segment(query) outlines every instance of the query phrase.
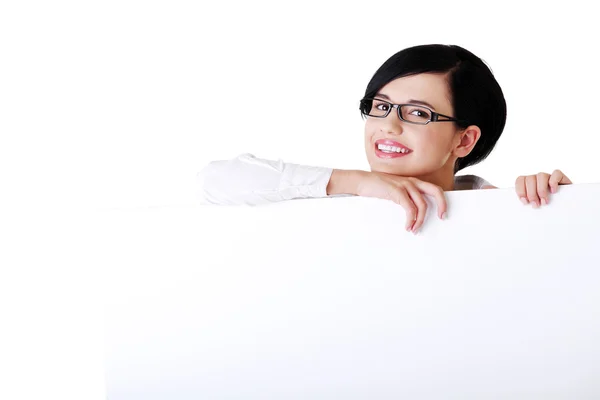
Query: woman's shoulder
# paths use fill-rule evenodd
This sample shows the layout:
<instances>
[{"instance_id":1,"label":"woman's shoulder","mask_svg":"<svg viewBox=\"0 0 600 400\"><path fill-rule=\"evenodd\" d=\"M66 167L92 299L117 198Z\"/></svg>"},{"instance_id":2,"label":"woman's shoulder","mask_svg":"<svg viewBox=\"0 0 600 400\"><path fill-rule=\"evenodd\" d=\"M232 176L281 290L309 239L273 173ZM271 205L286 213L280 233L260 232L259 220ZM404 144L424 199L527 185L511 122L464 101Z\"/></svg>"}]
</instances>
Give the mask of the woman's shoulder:
<instances>
[{"instance_id":1,"label":"woman's shoulder","mask_svg":"<svg viewBox=\"0 0 600 400\"><path fill-rule=\"evenodd\" d=\"M474 190L491 188L495 187L490 183L481 177L474 175L463 175L459 176L455 176L455 185L454 190Z\"/></svg>"}]
</instances>

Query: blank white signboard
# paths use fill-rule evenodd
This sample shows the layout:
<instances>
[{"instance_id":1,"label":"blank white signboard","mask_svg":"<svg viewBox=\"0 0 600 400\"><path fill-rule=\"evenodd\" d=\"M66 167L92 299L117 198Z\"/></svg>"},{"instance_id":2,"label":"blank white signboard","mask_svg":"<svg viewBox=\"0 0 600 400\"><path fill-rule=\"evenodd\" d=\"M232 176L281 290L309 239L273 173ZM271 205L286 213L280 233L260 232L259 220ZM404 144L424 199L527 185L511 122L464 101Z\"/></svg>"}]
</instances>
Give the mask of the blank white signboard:
<instances>
[{"instance_id":1,"label":"blank white signboard","mask_svg":"<svg viewBox=\"0 0 600 400\"><path fill-rule=\"evenodd\" d=\"M600 184L563 186L547 206L537 209L522 205L512 189L448 192L448 220L438 220L433 203L420 235L405 232L403 208L389 201L361 197L297 200L257 207L196 206L102 211L107 246L102 256L108 279L106 310L106 372L109 400L271 399L600 399Z\"/></svg>"}]
</instances>

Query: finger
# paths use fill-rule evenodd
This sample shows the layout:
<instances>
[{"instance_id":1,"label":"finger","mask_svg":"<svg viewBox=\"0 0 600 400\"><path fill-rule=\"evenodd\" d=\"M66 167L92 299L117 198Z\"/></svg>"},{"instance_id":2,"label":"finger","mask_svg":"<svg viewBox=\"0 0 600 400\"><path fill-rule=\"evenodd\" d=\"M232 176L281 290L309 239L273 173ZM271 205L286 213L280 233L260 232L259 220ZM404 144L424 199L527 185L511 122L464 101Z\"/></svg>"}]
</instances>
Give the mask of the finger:
<instances>
[{"instance_id":1,"label":"finger","mask_svg":"<svg viewBox=\"0 0 600 400\"><path fill-rule=\"evenodd\" d=\"M434 199L437 205L439 219L444 219L447 212L447 201L443 189L437 185L422 181L415 181L417 188L422 192L431 195Z\"/></svg>"},{"instance_id":2,"label":"finger","mask_svg":"<svg viewBox=\"0 0 600 400\"><path fill-rule=\"evenodd\" d=\"M403 207L406 213L406 223L405 230L410 231L414 224L417 217L417 208L411 199L406 190L402 187L398 187L390 194L390 198L396 203Z\"/></svg>"},{"instance_id":3,"label":"finger","mask_svg":"<svg viewBox=\"0 0 600 400\"><path fill-rule=\"evenodd\" d=\"M549 191L549 181L550 175L546 173L538 173L536 178L537 184L537 192L540 199L542 205L548 205L550 192Z\"/></svg>"},{"instance_id":4,"label":"finger","mask_svg":"<svg viewBox=\"0 0 600 400\"><path fill-rule=\"evenodd\" d=\"M529 202L534 204L534 208L539 206L540 200L537 194L537 179L536 175L525 176L525 183L527 195L526 196Z\"/></svg>"},{"instance_id":5,"label":"finger","mask_svg":"<svg viewBox=\"0 0 600 400\"><path fill-rule=\"evenodd\" d=\"M412 231L415 232L422 226L427 212L428 205L423 196L419 190L416 186L407 186L406 190L412 201L417 208L417 217L415 222L412 228Z\"/></svg>"},{"instance_id":6,"label":"finger","mask_svg":"<svg viewBox=\"0 0 600 400\"><path fill-rule=\"evenodd\" d=\"M551 193L556 193L558 190L558 186L561 184L572 184L571 180L567 177L565 176L563 172L559 170L555 170L551 175L549 180L549 184L551 191Z\"/></svg>"},{"instance_id":7,"label":"finger","mask_svg":"<svg viewBox=\"0 0 600 400\"><path fill-rule=\"evenodd\" d=\"M515 185L515 189L517 194L520 199L525 205L529 204L529 200L527 198L527 194L525 182L525 176L519 176L516 180Z\"/></svg>"}]
</instances>

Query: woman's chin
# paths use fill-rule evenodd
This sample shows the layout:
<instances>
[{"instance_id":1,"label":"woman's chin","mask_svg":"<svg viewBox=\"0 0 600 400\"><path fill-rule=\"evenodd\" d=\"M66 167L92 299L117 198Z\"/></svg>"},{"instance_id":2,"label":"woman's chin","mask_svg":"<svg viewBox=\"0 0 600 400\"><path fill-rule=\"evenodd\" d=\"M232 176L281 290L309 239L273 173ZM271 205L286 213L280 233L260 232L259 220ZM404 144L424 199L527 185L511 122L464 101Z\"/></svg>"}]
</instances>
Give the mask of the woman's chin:
<instances>
[{"instance_id":1,"label":"woman's chin","mask_svg":"<svg viewBox=\"0 0 600 400\"><path fill-rule=\"evenodd\" d=\"M378 157L374 154L368 154L367 159L372 172L379 172L403 176L418 176L423 174L423 168L417 168L406 158L401 157L399 158L382 158Z\"/></svg>"},{"instance_id":2,"label":"woman's chin","mask_svg":"<svg viewBox=\"0 0 600 400\"><path fill-rule=\"evenodd\" d=\"M373 163L375 164L371 164L371 171L375 172L379 172L403 176L411 176L410 173L409 169L396 166L388 165L380 163Z\"/></svg>"},{"instance_id":3,"label":"woman's chin","mask_svg":"<svg viewBox=\"0 0 600 400\"><path fill-rule=\"evenodd\" d=\"M406 165L393 165L393 163L377 162L372 162L372 160L369 164L372 172L379 172L401 176L410 177L417 177L427 175L429 171L427 171L422 168L415 168L414 166Z\"/></svg>"}]
</instances>

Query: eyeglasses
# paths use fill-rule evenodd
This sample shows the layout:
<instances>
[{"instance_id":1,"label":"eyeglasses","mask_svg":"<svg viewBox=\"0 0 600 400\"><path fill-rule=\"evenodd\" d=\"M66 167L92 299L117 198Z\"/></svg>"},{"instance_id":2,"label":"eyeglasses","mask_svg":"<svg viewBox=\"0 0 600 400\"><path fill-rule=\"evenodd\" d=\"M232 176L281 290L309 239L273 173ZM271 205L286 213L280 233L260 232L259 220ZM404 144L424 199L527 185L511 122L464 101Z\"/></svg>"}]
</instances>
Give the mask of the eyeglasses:
<instances>
[{"instance_id":1,"label":"eyeglasses","mask_svg":"<svg viewBox=\"0 0 600 400\"><path fill-rule=\"evenodd\" d=\"M360 101L360 110L363 115L378 118L386 118L393 108L397 108L399 118L403 121L411 123L425 125L431 122L451 122L449 121L461 122L454 118L435 112L429 108L424 106L412 104L393 104L383 100L372 98L365 98ZM438 119L441 117L446 118L447 119Z\"/></svg>"}]
</instances>

